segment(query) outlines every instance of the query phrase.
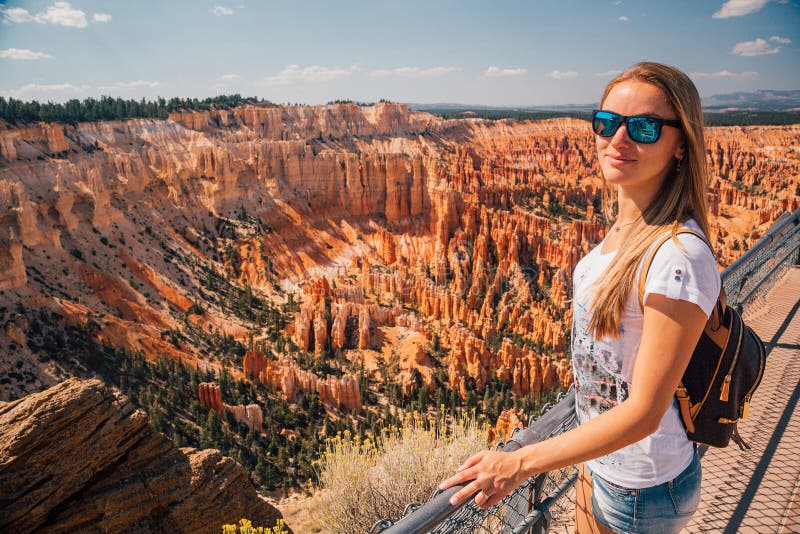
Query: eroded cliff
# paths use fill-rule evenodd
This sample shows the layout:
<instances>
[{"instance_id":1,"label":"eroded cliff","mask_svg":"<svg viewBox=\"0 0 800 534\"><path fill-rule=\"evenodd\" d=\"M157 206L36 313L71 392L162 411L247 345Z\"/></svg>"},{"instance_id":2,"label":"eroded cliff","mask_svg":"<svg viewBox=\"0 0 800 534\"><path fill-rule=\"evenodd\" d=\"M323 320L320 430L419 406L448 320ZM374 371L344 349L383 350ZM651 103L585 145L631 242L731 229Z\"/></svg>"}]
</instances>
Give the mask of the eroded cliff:
<instances>
[{"instance_id":1,"label":"eroded cliff","mask_svg":"<svg viewBox=\"0 0 800 534\"><path fill-rule=\"evenodd\" d=\"M605 235L598 212L601 189L591 133L583 120L560 119L538 122L445 120L389 103L366 108L346 104L315 107L240 108L236 110L173 114L168 121L142 120L2 129L0 135L0 283L6 332L4 365L18 369L1 394L8 399L55 381L60 371L29 356L26 309L48 306L67 322L93 319L104 342L144 351L150 359L166 356L243 372L242 359L208 358L210 335L255 341L269 354L269 364L252 377L292 395L303 388L329 396L331 405L359 407L352 390L358 365L378 379L388 374L407 393L442 376L461 394L495 380L510 382L516 395L533 395L572 382L566 351L569 327L570 276L576 261ZM800 126L708 128L713 240L722 266L735 259L782 211L797 208L800 194ZM248 314L240 309L256 293L294 314L281 332L267 332L265 317L278 312L265 307ZM309 375L291 363L303 352L344 362L341 376Z\"/></svg>"}]
</instances>

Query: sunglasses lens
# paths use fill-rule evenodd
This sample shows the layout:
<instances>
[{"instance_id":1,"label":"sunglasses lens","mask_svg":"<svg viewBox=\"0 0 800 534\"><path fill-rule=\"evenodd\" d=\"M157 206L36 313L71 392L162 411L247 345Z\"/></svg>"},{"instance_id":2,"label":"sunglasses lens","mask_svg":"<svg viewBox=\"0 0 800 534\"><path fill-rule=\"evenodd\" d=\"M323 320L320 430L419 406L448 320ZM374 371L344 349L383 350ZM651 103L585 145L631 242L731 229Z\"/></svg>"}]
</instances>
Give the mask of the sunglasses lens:
<instances>
[{"instance_id":1,"label":"sunglasses lens","mask_svg":"<svg viewBox=\"0 0 800 534\"><path fill-rule=\"evenodd\" d=\"M633 117L628 119L627 124L628 133L631 139L639 143L648 144L656 142L660 135L660 125L659 121L653 118L645 117Z\"/></svg>"},{"instance_id":2,"label":"sunglasses lens","mask_svg":"<svg viewBox=\"0 0 800 534\"><path fill-rule=\"evenodd\" d=\"M614 135L619 125L619 116L613 113L602 111L597 111L594 115L592 123L594 133L604 137L609 137Z\"/></svg>"}]
</instances>

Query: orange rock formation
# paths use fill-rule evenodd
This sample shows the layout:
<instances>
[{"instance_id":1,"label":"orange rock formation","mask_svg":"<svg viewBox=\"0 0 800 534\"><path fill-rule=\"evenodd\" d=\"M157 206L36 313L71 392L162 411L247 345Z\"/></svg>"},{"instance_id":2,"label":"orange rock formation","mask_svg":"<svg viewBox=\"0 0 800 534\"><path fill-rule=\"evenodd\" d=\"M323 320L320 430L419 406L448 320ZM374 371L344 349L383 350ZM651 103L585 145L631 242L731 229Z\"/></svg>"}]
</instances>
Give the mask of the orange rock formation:
<instances>
[{"instance_id":1,"label":"orange rock formation","mask_svg":"<svg viewBox=\"0 0 800 534\"><path fill-rule=\"evenodd\" d=\"M356 376L348 373L339 378L331 376L321 379L312 372L303 370L292 360L285 358L278 360L268 360L262 352L250 351L243 357L243 366L245 375L282 391L290 402L294 401L298 392L308 393L317 392L322 403L330 407L340 407L346 410L357 410L361 408L361 394Z\"/></svg>"},{"instance_id":2,"label":"orange rock formation","mask_svg":"<svg viewBox=\"0 0 800 534\"><path fill-rule=\"evenodd\" d=\"M250 325L227 310L219 276L283 303L289 291L302 301L289 330L297 347L321 357L343 351L382 351L380 327L407 328L430 341L436 332L442 344L443 362L429 362L423 342L405 360L408 374L397 378L410 389L411 366L422 372L442 364L453 387L464 393L468 382L481 387L493 376L509 380L518 395L535 394L573 380L566 358L570 320L571 273L577 261L604 236L605 227L598 211L602 187L591 131L584 121L569 119L528 122L442 119L390 103L366 107L347 104L311 107L256 107L173 114L167 119L0 128L0 287L10 308L37 295L50 299L70 299L120 326L114 336L133 348L144 346L141 336L121 334L125 325L136 331L183 328L193 302L207 311L188 320L204 330L245 336ZM800 125L707 128L712 238L721 265L727 265L754 242L777 216L800 205ZM341 378L311 376L289 361L293 350L277 347L278 361L245 362L245 373L281 388L290 398L298 391L316 391L328 402L350 409L361 404L356 378L345 373ZM191 346L167 349L198 356Z\"/></svg>"},{"instance_id":3,"label":"orange rock formation","mask_svg":"<svg viewBox=\"0 0 800 534\"><path fill-rule=\"evenodd\" d=\"M199 390L198 394L200 402L221 415L224 411L224 407L221 396L221 391L219 385L205 382L198 385Z\"/></svg>"},{"instance_id":4,"label":"orange rock formation","mask_svg":"<svg viewBox=\"0 0 800 534\"><path fill-rule=\"evenodd\" d=\"M221 396L221 391L218 384L205 382L198 385L198 396L201 403L215 411L219 416L227 411L231 412L236 420L259 432L263 431L263 413L261 408L258 404L242 405L230 405L223 403Z\"/></svg>"},{"instance_id":5,"label":"orange rock formation","mask_svg":"<svg viewBox=\"0 0 800 534\"><path fill-rule=\"evenodd\" d=\"M528 425L520 419L520 416L514 410L508 409L502 411L494 427L489 428L487 438L491 446L498 441L507 441L512 435L515 428L523 429Z\"/></svg>"}]
</instances>

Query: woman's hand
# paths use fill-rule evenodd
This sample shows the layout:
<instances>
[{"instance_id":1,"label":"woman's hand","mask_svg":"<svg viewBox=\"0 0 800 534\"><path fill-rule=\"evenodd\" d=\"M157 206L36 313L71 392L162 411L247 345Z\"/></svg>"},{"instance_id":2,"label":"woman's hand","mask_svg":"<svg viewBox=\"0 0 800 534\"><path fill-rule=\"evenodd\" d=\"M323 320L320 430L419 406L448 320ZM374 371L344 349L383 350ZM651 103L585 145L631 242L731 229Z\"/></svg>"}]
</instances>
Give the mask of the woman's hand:
<instances>
[{"instance_id":1,"label":"woman's hand","mask_svg":"<svg viewBox=\"0 0 800 534\"><path fill-rule=\"evenodd\" d=\"M488 508L496 504L528 478L522 469L522 460L521 453L522 449L509 453L487 450L476 453L465 461L458 469L456 474L446 480L438 487L442 490L470 481L472 481L450 498L450 504L456 506L477 492L475 496L475 504L482 508Z\"/></svg>"}]
</instances>

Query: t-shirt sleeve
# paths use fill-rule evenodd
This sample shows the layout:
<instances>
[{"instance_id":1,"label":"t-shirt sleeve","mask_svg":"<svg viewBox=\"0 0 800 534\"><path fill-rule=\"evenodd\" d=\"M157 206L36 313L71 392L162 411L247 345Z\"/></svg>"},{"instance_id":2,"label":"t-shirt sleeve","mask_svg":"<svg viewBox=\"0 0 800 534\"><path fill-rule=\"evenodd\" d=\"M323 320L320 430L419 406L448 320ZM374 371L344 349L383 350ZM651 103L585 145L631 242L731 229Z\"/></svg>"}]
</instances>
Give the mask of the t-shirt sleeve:
<instances>
[{"instance_id":1,"label":"t-shirt sleeve","mask_svg":"<svg viewBox=\"0 0 800 534\"><path fill-rule=\"evenodd\" d=\"M643 302L646 303L649 295L653 293L660 294L672 299L688 301L698 305L708 317L716 304L720 291L721 281L716 262L710 249L700 238L691 234L679 234L678 238L685 251L680 250L672 238L661 246L654 257L646 278Z\"/></svg>"}]
</instances>

